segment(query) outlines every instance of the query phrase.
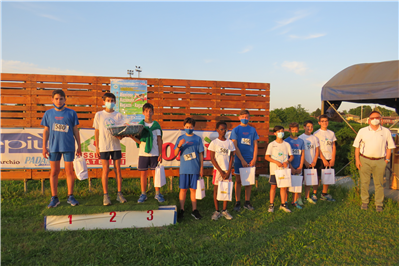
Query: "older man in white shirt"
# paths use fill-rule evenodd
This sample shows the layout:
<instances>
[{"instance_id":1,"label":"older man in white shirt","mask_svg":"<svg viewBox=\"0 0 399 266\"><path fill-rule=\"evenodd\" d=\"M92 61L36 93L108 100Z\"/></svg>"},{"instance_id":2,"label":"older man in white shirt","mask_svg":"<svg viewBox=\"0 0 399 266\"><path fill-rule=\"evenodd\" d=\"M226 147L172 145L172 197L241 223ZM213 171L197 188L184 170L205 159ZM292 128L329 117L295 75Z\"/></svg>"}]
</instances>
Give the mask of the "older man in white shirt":
<instances>
[{"instance_id":1,"label":"older man in white shirt","mask_svg":"<svg viewBox=\"0 0 399 266\"><path fill-rule=\"evenodd\" d=\"M369 201L369 194L370 176L372 173L375 189L375 199L376 211L379 212L383 211L384 190L383 185L383 178L386 166L386 164L390 161L391 153L391 149L395 148L395 146L390 130L380 125L381 121L381 114L377 111L373 111L369 116L369 126L364 128L360 129L354 141L356 165L359 171L361 184L361 195L362 205L360 209L367 210Z\"/></svg>"}]
</instances>

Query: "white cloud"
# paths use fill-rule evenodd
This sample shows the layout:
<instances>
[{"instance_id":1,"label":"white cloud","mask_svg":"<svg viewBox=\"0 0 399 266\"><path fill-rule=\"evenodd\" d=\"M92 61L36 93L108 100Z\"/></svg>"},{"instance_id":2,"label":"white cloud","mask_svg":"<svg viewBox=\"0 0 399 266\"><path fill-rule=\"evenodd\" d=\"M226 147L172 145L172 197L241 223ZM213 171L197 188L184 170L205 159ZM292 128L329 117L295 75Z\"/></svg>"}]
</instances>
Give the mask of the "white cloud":
<instances>
[{"instance_id":1,"label":"white cloud","mask_svg":"<svg viewBox=\"0 0 399 266\"><path fill-rule=\"evenodd\" d=\"M274 30L280 28L293 23L296 21L297 21L310 15L310 13L308 12L302 11L298 11L300 12L296 12L296 13L293 17L279 21L277 21L277 25L273 28L271 29Z\"/></svg>"},{"instance_id":2,"label":"white cloud","mask_svg":"<svg viewBox=\"0 0 399 266\"><path fill-rule=\"evenodd\" d=\"M214 61L213 59L204 59L204 61L206 64L210 63Z\"/></svg>"},{"instance_id":3,"label":"white cloud","mask_svg":"<svg viewBox=\"0 0 399 266\"><path fill-rule=\"evenodd\" d=\"M318 38L325 36L327 35L325 33L321 33L319 34L310 34L306 36L290 35L289 34L289 38L293 39L306 40Z\"/></svg>"},{"instance_id":4,"label":"white cloud","mask_svg":"<svg viewBox=\"0 0 399 266\"><path fill-rule=\"evenodd\" d=\"M240 53L245 53L249 52L254 48L252 46L248 46L244 48Z\"/></svg>"},{"instance_id":5,"label":"white cloud","mask_svg":"<svg viewBox=\"0 0 399 266\"><path fill-rule=\"evenodd\" d=\"M1 72L4 73L17 73L40 74L46 74L69 75L95 75L92 73L85 73L80 71L72 70L68 69L64 70L57 68L44 68L34 64L25 62L9 60L2 60L2 68Z\"/></svg>"},{"instance_id":6,"label":"white cloud","mask_svg":"<svg viewBox=\"0 0 399 266\"><path fill-rule=\"evenodd\" d=\"M64 22L62 20L54 16L45 14L40 14L39 16L53 20L61 22Z\"/></svg>"},{"instance_id":7,"label":"white cloud","mask_svg":"<svg viewBox=\"0 0 399 266\"><path fill-rule=\"evenodd\" d=\"M291 71L297 74L304 74L308 69L305 63L304 62L290 61L284 61L281 65L283 68L289 71Z\"/></svg>"}]
</instances>

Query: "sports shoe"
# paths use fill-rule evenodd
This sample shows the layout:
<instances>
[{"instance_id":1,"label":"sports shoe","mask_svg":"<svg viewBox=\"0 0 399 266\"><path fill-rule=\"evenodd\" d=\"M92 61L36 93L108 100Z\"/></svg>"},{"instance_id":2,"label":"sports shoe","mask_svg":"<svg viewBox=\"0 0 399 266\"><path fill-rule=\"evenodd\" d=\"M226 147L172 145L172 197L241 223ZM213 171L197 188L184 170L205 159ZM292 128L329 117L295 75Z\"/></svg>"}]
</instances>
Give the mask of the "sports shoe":
<instances>
[{"instance_id":1,"label":"sports shoe","mask_svg":"<svg viewBox=\"0 0 399 266\"><path fill-rule=\"evenodd\" d=\"M299 205L298 200L292 204L294 206L299 209L302 209L303 207Z\"/></svg>"},{"instance_id":2,"label":"sports shoe","mask_svg":"<svg viewBox=\"0 0 399 266\"><path fill-rule=\"evenodd\" d=\"M222 210L221 215L227 219L228 220L230 220L234 218L229 214L227 210L224 211L223 212Z\"/></svg>"},{"instance_id":3,"label":"sports shoe","mask_svg":"<svg viewBox=\"0 0 399 266\"><path fill-rule=\"evenodd\" d=\"M202 217L197 209L195 210L190 214L197 220L200 220Z\"/></svg>"},{"instance_id":4,"label":"sports shoe","mask_svg":"<svg viewBox=\"0 0 399 266\"><path fill-rule=\"evenodd\" d=\"M383 210L383 206L376 206L376 211L378 212L382 212Z\"/></svg>"},{"instance_id":5,"label":"sports shoe","mask_svg":"<svg viewBox=\"0 0 399 266\"><path fill-rule=\"evenodd\" d=\"M362 203L361 208L361 210L367 210L368 208L368 203Z\"/></svg>"},{"instance_id":6,"label":"sports shoe","mask_svg":"<svg viewBox=\"0 0 399 266\"><path fill-rule=\"evenodd\" d=\"M103 199L103 205L106 206L112 205L112 204L108 195L109 194L104 194Z\"/></svg>"},{"instance_id":7,"label":"sports shoe","mask_svg":"<svg viewBox=\"0 0 399 266\"><path fill-rule=\"evenodd\" d=\"M301 206L304 206L304 204L301 198L300 198L295 202Z\"/></svg>"},{"instance_id":8,"label":"sports shoe","mask_svg":"<svg viewBox=\"0 0 399 266\"><path fill-rule=\"evenodd\" d=\"M284 211L288 213L291 213L291 211L286 204L284 205L280 205L279 209Z\"/></svg>"},{"instance_id":9,"label":"sports shoe","mask_svg":"<svg viewBox=\"0 0 399 266\"><path fill-rule=\"evenodd\" d=\"M268 212L273 213L274 211L274 205L272 204L270 204L268 210Z\"/></svg>"},{"instance_id":10,"label":"sports shoe","mask_svg":"<svg viewBox=\"0 0 399 266\"><path fill-rule=\"evenodd\" d=\"M126 203L127 201L124 197L122 193L120 191L119 193L118 191L116 200L120 202L121 203Z\"/></svg>"},{"instance_id":11,"label":"sports shoe","mask_svg":"<svg viewBox=\"0 0 399 266\"><path fill-rule=\"evenodd\" d=\"M311 198L314 202L318 202L316 201L318 200L316 194L313 194Z\"/></svg>"},{"instance_id":12,"label":"sports shoe","mask_svg":"<svg viewBox=\"0 0 399 266\"><path fill-rule=\"evenodd\" d=\"M145 194L141 194L137 202L140 203L145 203L143 202L147 200L147 195Z\"/></svg>"},{"instance_id":13,"label":"sports shoe","mask_svg":"<svg viewBox=\"0 0 399 266\"><path fill-rule=\"evenodd\" d=\"M178 219L182 219L184 216L184 210L180 209L178 213Z\"/></svg>"},{"instance_id":14,"label":"sports shoe","mask_svg":"<svg viewBox=\"0 0 399 266\"><path fill-rule=\"evenodd\" d=\"M155 197L154 198L160 203L164 202L165 200L162 194L158 193L160 194L155 195Z\"/></svg>"},{"instance_id":15,"label":"sports shoe","mask_svg":"<svg viewBox=\"0 0 399 266\"><path fill-rule=\"evenodd\" d=\"M311 198L308 198L306 199L308 203L315 204L317 203Z\"/></svg>"},{"instance_id":16,"label":"sports shoe","mask_svg":"<svg viewBox=\"0 0 399 266\"><path fill-rule=\"evenodd\" d=\"M217 219L221 217L221 213L219 211L215 211L212 216L211 219L217 221L215 220L219 220Z\"/></svg>"},{"instance_id":17,"label":"sports shoe","mask_svg":"<svg viewBox=\"0 0 399 266\"><path fill-rule=\"evenodd\" d=\"M324 196L323 197L323 193L321 196L321 200L327 200L325 201L335 202L335 198L334 200L330 194L328 194Z\"/></svg>"},{"instance_id":18,"label":"sports shoe","mask_svg":"<svg viewBox=\"0 0 399 266\"><path fill-rule=\"evenodd\" d=\"M239 212L241 207L240 204L241 206L240 202L237 202L234 208L233 209L234 211Z\"/></svg>"},{"instance_id":19,"label":"sports shoe","mask_svg":"<svg viewBox=\"0 0 399 266\"><path fill-rule=\"evenodd\" d=\"M254 207L249 203L245 203L244 206L244 208L250 210L250 211L254 211Z\"/></svg>"},{"instance_id":20,"label":"sports shoe","mask_svg":"<svg viewBox=\"0 0 399 266\"><path fill-rule=\"evenodd\" d=\"M73 195L70 195L67 200L67 203L71 204L71 206L75 206L79 205L79 202L75 199Z\"/></svg>"},{"instance_id":21,"label":"sports shoe","mask_svg":"<svg viewBox=\"0 0 399 266\"><path fill-rule=\"evenodd\" d=\"M52 196L51 199L50 204L46 207L51 208L53 208L58 206L60 203L60 202L57 196Z\"/></svg>"}]
</instances>

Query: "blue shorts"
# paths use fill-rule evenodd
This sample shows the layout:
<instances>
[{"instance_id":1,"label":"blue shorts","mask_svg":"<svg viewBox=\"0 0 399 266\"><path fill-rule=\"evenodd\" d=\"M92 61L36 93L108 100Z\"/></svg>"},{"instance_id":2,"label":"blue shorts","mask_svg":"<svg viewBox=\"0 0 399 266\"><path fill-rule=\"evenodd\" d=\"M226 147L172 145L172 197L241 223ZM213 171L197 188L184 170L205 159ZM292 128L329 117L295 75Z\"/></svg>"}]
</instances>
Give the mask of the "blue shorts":
<instances>
[{"instance_id":1,"label":"blue shorts","mask_svg":"<svg viewBox=\"0 0 399 266\"><path fill-rule=\"evenodd\" d=\"M197 180L199 179L200 175L198 174L180 174L179 179L179 188L182 189L189 189L187 188L197 189Z\"/></svg>"},{"instance_id":2,"label":"blue shorts","mask_svg":"<svg viewBox=\"0 0 399 266\"><path fill-rule=\"evenodd\" d=\"M104 152L100 152L100 159L103 160L109 160L111 158L113 160L117 160L122 158L122 154L120 150L118 151Z\"/></svg>"},{"instance_id":3,"label":"blue shorts","mask_svg":"<svg viewBox=\"0 0 399 266\"><path fill-rule=\"evenodd\" d=\"M243 168L241 161L239 159L235 159L234 162L234 174L238 175L240 174L239 169L239 168ZM248 160L246 158L245 161L249 164L252 160L252 158Z\"/></svg>"},{"instance_id":4,"label":"blue shorts","mask_svg":"<svg viewBox=\"0 0 399 266\"><path fill-rule=\"evenodd\" d=\"M73 162L74 160L74 158L75 152L53 152L49 154L49 160L52 161L59 161L61 160L61 156L63 155L64 161L67 162Z\"/></svg>"},{"instance_id":5,"label":"blue shorts","mask_svg":"<svg viewBox=\"0 0 399 266\"><path fill-rule=\"evenodd\" d=\"M276 179L275 175L270 175L269 179L269 183L273 185L277 185Z\"/></svg>"},{"instance_id":6,"label":"blue shorts","mask_svg":"<svg viewBox=\"0 0 399 266\"><path fill-rule=\"evenodd\" d=\"M139 156L138 165L138 170L141 171L145 171L149 169L153 170L157 167L158 163L158 156L147 157L145 156Z\"/></svg>"}]
</instances>

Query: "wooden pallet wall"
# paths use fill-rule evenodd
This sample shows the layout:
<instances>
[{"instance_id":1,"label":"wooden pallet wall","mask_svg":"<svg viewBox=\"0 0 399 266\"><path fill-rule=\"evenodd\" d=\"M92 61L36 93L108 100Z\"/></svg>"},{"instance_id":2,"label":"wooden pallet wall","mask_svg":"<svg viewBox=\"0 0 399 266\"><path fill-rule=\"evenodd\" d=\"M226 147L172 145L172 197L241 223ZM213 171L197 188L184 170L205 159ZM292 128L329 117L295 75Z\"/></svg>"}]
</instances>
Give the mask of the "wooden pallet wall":
<instances>
[{"instance_id":1,"label":"wooden pallet wall","mask_svg":"<svg viewBox=\"0 0 399 266\"><path fill-rule=\"evenodd\" d=\"M266 173L267 165L264 160L264 156L268 140L269 120L269 106L270 84L265 83L192 80L140 78L147 81L148 87L148 101L154 105L154 120L158 121L163 129L183 129L183 119L189 116L196 120L195 130L215 130L217 121L226 121L229 131L239 124L238 115L241 110L248 109L251 114L250 124L256 128L260 137L259 154L257 169L257 174ZM103 109L101 96L106 92L110 92L110 79L130 79L123 77L77 76L2 73L1 78L1 127L40 127L41 120L45 111L52 108L51 95L53 90L58 89L64 90L67 96L66 105L77 112L81 128L92 128L95 113ZM48 170L37 170L28 169L24 170L2 171L2 179L40 179L47 178L49 174ZM125 169L122 177L138 177L139 173L135 170ZM101 171L94 169L90 171L91 177L101 177ZM167 170L167 176L177 176L178 172L174 170ZM61 174L61 178L65 177Z\"/></svg>"}]
</instances>

